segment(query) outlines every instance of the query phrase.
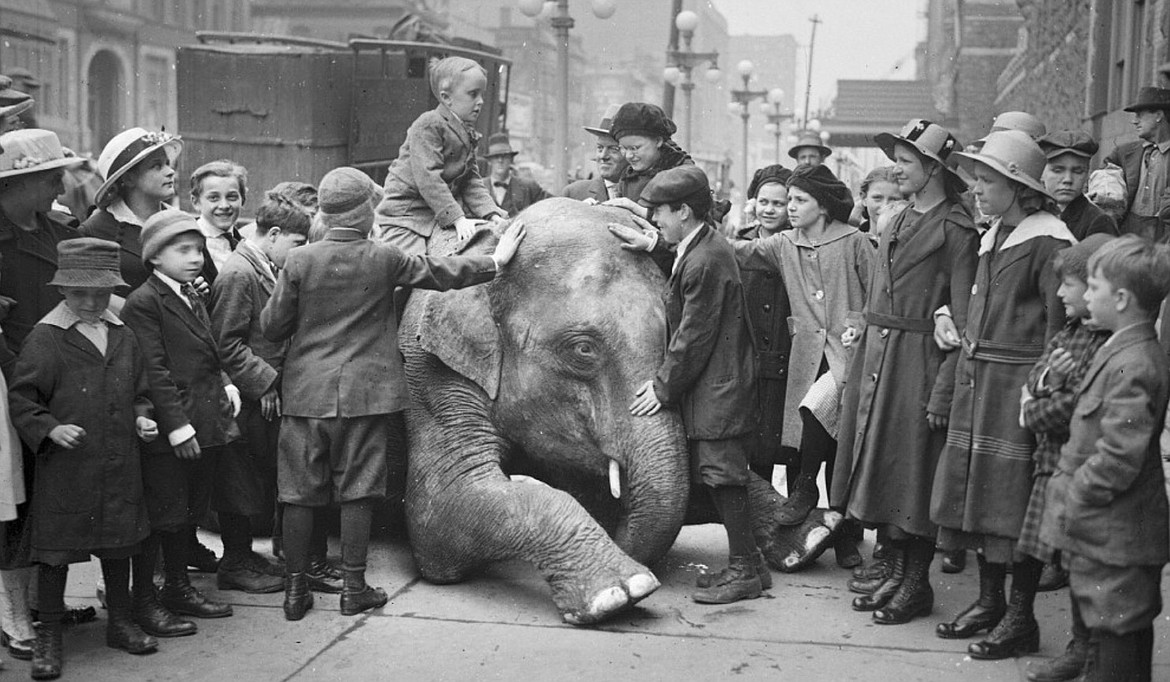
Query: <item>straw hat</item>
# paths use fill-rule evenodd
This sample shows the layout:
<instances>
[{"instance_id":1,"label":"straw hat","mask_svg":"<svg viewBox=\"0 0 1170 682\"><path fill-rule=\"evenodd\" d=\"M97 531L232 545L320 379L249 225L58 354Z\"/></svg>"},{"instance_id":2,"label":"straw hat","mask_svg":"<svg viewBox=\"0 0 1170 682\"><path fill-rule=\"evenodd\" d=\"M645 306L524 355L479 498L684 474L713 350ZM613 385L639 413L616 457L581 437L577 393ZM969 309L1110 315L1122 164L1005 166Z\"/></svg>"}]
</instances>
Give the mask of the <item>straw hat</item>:
<instances>
[{"instance_id":1,"label":"straw hat","mask_svg":"<svg viewBox=\"0 0 1170 682\"><path fill-rule=\"evenodd\" d=\"M1041 178L1048 159L1040 147L1027 133L1016 130L993 132L987 138L981 150L977 152L956 152L959 163L967 172L971 173L975 162L983 163L1009 179L1036 191L1049 198L1054 199L1045 186Z\"/></svg>"},{"instance_id":2,"label":"straw hat","mask_svg":"<svg viewBox=\"0 0 1170 682\"><path fill-rule=\"evenodd\" d=\"M115 288L126 284L121 277L120 262L121 249L118 243L101 239L85 237L62 241L57 244L57 269L53 278L47 285L53 286L86 288Z\"/></svg>"},{"instance_id":3,"label":"straw hat","mask_svg":"<svg viewBox=\"0 0 1170 682\"><path fill-rule=\"evenodd\" d=\"M896 143L903 143L913 148L921 155L937 162L953 179L966 187L967 183L954 169L952 155L960 147L957 139L941 126L925 119L912 119L904 126L899 134L880 133L875 136L875 142L892 161L894 157L894 151Z\"/></svg>"},{"instance_id":4,"label":"straw hat","mask_svg":"<svg viewBox=\"0 0 1170 682\"><path fill-rule=\"evenodd\" d=\"M792 159L797 159L799 149L803 147L812 147L818 149L823 158L832 155L832 149L824 145L819 134L812 131L802 131L798 136L797 143L788 149L788 154Z\"/></svg>"},{"instance_id":5,"label":"straw hat","mask_svg":"<svg viewBox=\"0 0 1170 682\"><path fill-rule=\"evenodd\" d=\"M11 177L59 168L79 166L84 163L84 159L67 156L56 134L47 130L32 128L11 131L0 136L0 178Z\"/></svg>"},{"instance_id":6,"label":"straw hat","mask_svg":"<svg viewBox=\"0 0 1170 682\"><path fill-rule=\"evenodd\" d=\"M97 169L104 181L95 196L95 203L99 206L103 205L118 179L140 162L157 150L164 149L168 159L168 163L172 165L182 149L182 143L179 137L163 132L151 132L139 127L135 127L118 134L108 142L98 158Z\"/></svg>"}]
</instances>

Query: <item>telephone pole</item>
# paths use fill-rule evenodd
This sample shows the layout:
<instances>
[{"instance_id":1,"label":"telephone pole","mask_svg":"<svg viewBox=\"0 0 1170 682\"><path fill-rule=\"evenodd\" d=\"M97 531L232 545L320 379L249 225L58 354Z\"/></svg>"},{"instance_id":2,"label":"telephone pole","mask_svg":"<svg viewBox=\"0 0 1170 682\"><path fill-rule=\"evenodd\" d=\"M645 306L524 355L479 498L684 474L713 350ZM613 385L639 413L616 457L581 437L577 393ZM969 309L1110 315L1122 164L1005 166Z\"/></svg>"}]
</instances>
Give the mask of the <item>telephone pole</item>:
<instances>
[{"instance_id":1,"label":"telephone pole","mask_svg":"<svg viewBox=\"0 0 1170 682\"><path fill-rule=\"evenodd\" d=\"M812 27L808 56L808 66L804 107L804 113L802 121L802 125L806 126L809 119L809 111L811 92L811 83L816 31L818 24L823 22L819 19L819 15L814 15L810 20Z\"/></svg>"}]
</instances>

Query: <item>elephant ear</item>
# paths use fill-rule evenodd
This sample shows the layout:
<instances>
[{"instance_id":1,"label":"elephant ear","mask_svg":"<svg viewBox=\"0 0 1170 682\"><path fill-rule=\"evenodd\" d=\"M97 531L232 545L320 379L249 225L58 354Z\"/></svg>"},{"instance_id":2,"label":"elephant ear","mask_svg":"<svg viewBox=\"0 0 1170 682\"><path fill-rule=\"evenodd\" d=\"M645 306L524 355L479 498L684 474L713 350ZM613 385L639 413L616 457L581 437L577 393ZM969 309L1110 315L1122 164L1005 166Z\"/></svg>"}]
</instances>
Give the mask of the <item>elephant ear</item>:
<instances>
[{"instance_id":1,"label":"elephant ear","mask_svg":"<svg viewBox=\"0 0 1170 682\"><path fill-rule=\"evenodd\" d=\"M453 370L473 381L485 391L490 399L495 400L498 394L501 369L499 333L491 313L487 284L444 292L430 292L424 306L418 339L422 349L435 356Z\"/></svg>"}]
</instances>

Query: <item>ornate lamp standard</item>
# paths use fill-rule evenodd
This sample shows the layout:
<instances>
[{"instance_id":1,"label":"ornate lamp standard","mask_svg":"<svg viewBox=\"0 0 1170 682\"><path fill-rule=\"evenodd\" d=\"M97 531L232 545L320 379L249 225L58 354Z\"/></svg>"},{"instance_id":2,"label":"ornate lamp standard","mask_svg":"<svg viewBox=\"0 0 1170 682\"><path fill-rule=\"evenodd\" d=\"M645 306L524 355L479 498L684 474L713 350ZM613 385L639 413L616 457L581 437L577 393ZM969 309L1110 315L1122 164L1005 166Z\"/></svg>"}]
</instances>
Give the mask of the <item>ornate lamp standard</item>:
<instances>
[{"instance_id":1,"label":"ornate lamp standard","mask_svg":"<svg viewBox=\"0 0 1170 682\"><path fill-rule=\"evenodd\" d=\"M748 154L749 144L748 134L750 113L749 106L752 101L768 97L768 91L750 89L750 81L754 71L754 64L749 60L743 60L737 64L737 70L743 80L743 89L731 91L733 101L729 106L729 110L740 115L743 122L743 141L742 145L743 161L743 182L742 189L746 192L749 183L750 173Z\"/></svg>"},{"instance_id":2,"label":"ornate lamp standard","mask_svg":"<svg viewBox=\"0 0 1170 682\"><path fill-rule=\"evenodd\" d=\"M794 118L794 113L782 111L783 90L779 88L774 88L768 91L767 100L761 103L761 109L769 121L765 126L765 130L774 136L775 144L775 163L779 164L781 160L780 153L780 142L783 135L782 122L786 120Z\"/></svg>"},{"instance_id":3,"label":"ornate lamp standard","mask_svg":"<svg viewBox=\"0 0 1170 682\"><path fill-rule=\"evenodd\" d=\"M566 182L570 165L568 148L569 98L569 31L574 25L574 21L569 14L569 0L517 0L518 8L527 16L535 18L546 12L550 14L550 23L555 32L557 49L557 96L558 108L555 135L554 174L558 187ZM616 8L616 0L589 0L594 15L601 19L606 19L612 16Z\"/></svg>"},{"instance_id":4,"label":"ornate lamp standard","mask_svg":"<svg viewBox=\"0 0 1170 682\"><path fill-rule=\"evenodd\" d=\"M693 52L692 47L692 40L699 21L698 14L688 10L679 13L675 18L675 26L679 30L683 43L682 50L667 50L667 60L668 64L663 73L664 79L682 90L685 96L684 144L687 151L691 151L692 141L692 103L695 84L692 78L693 68L707 61L710 65L705 75L708 82L717 83L722 76L717 66L718 52Z\"/></svg>"}]
</instances>

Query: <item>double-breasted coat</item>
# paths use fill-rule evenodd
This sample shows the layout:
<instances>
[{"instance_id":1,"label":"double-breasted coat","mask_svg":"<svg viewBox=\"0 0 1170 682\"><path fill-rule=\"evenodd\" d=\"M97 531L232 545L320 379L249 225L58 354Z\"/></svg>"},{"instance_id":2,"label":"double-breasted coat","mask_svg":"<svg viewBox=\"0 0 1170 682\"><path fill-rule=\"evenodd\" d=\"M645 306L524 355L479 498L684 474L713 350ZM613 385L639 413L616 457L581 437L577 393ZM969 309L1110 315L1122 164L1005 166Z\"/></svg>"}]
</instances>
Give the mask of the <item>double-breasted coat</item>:
<instances>
[{"instance_id":1,"label":"double-breasted coat","mask_svg":"<svg viewBox=\"0 0 1170 682\"><path fill-rule=\"evenodd\" d=\"M1041 539L1054 547L1110 566L1139 566L1162 565L1170 561L1168 508L1159 443L1170 388L1167 359L1157 342L1153 324L1145 323L1118 330L1099 350L1081 384L1073 412L1068 443L1063 446L1057 467L1048 485L1046 506L1041 528Z\"/></svg>"},{"instance_id":2,"label":"double-breasted coat","mask_svg":"<svg viewBox=\"0 0 1170 682\"><path fill-rule=\"evenodd\" d=\"M931 431L926 414L949 415L958 355L941 351L933 340L933 311L948 304L959 329L966 323L969 296L976 269L979 235L969 214L961 204L945 201L921 214L909 207L897 216L881 236L869 285L864 320L844 393L832 499L846 501L848 515L869 524L884 524L913 535L933 537L937 529L928 517L935 469L945 441L945 430Z\"/></svg>"},{"instance_id":3,"label":"double-breasted coat","mask_svg":"<svg viewBox=\"0 0 1170 682\"><path fill-rule=\"evenodd\" d=\"M782 273L791 309L787 324L791 342L788 364L782 445L799 449L802 431L799 404L816 380L823 358L839 386L844 380L849 355L840 338L848 326L859 328L875 250L864 234L844 223L833 221L828 223L820 240L812 241L800 230L792 229L758 240L733 242L738 267L744 270L768 270Z\"/></svg>"},{"instance_id":4,"label":"double-breasted coat","mask_svg":"<svg viewBox=\"0 0 1170 682\"><path fill-rule=\"evenodd\" d=\"M24 442L38 457L32 505L33 545L37 550L69 551L128 548L145 539L150 527L144 496L136 417L150 415L149 387L142 357L135 335L121 324L108 323L108 341L105 355L76 329L41 323L32 330L17 362L9 396L12 418ZM48 437L51 430L60 424L76 424L87 432L79 447L71 450L58 446Z\"/></svg>"},{"instance_id":5,"label":"double-breasted coat","mask_svg":"<svg viewBox=\"0 0 1170 682\"><path fill-rule=\"evenodd\" d=\"M1065 318L1052 263L1055 252L1076 242L1061 220L1042 210L1025 218L1014 229L997 222L981 237L979 259L960 350L946 444L936 472L932 493L931 520L941 528L1015 541L1020 531L1032 486L1032 455L1035 444L1034 435L1019 424L1018 396L1032 366L1042 354L1048 340L1064 326Z\"/></svg>"},{"instance_id":6,"label":"double-breasted coat","mask_svg":"<svg viewBox=\"0 0 1170 682\"><path fill-rule=\"evenodd\" d=\"M742 285L731 246L709 225L703 225L682 254L668 281L666 304L667 352L654 380L654 390L661 403L679 407L687 437L692 440L720 440L745 436L755 431L758 419L755 359Z\"/></svg>"}]
</instances>

